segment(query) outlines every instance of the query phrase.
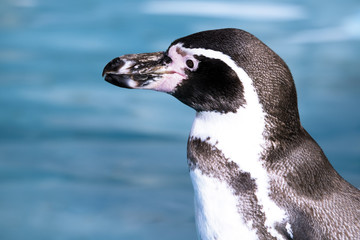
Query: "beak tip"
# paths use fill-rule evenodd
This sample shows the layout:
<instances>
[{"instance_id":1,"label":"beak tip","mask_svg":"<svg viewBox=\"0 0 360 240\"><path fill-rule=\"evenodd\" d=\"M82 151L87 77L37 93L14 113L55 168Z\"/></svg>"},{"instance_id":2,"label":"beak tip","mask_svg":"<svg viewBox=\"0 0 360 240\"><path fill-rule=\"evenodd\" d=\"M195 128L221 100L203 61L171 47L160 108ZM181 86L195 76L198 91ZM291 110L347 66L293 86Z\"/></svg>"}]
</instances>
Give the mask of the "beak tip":
<instances>
[{"instance_id":1,"label":"beak tip","mask_svg":"<svg viewBox=\"0 0 360 240\"><path fill-rule=\"evenodd\" d=\"M104 77L106 75L107 71L106 72L105 67L102 72L102 77Z\"/></svg>"},{"instance_id":2,"label":"beak tip","mask_svg":"<svg viewBox=\"0 0 360 240\"><path fill-rule=\"evenodd\" d=\"M111 72L115 72L119 70L123 65L124 67L125 62L121 59L118 57L116 58L115 58L108 63L104 68L102 73L102 77L104 77L107 73Z\"/></svg>"}]
</instances>

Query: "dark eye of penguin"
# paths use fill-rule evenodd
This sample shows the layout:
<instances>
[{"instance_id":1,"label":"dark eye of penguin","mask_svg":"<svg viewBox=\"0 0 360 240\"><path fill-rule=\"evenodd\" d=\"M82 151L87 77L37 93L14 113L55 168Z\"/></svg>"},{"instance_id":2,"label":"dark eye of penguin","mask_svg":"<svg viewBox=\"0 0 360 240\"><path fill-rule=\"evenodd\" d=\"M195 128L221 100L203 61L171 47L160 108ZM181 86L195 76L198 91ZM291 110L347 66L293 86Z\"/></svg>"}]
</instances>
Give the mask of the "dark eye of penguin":
<instances>
[{"instance_id":1,"label":"dark eye of penguin","mask_svg":"<svg viewBox=\"0 0 360 240\"><path fill-rule=\"evenodd\" d=\"M192 60L188 59L186 62L187 67L191 69L194 67L194 62Z\"/></svg>"}]
</instances>

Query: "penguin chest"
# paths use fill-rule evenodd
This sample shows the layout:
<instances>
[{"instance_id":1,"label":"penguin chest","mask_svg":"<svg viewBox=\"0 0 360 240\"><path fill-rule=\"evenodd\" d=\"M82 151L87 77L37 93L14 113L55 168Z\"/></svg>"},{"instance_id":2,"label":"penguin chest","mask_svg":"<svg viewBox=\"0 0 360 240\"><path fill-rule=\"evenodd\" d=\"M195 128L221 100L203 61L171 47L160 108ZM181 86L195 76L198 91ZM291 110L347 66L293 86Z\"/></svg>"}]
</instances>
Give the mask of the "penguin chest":
<instances>
[{"instance_id":1,"label":"penguin chest","mask_svg":"<svg viewBox=\"0 0 360 240\"><path fill-rule=\"evenodd\" d=\"M191 179L193 184L195 201L195 215L199 238L203 240L253 239L285 239L284 235L278 231L279 227L284 227L287 222L287 217L285 213L270 197L268 186L261 185L263 180L254 178L252 173L242 170L237 163L225 157L219 149L199 139L191 139L188 144L188 155Z\"/></svg>"},{"instance_id":2,"label":"penguin chest","mask_svg":"<svg viewBox=\"0 0 360 240\"><path fill-rule=\"evenodd\" d=\"M253 217L262 214L256 204L257 200L255 194L256 188L256 184L249 174L241 171L236 163L224 157L221 151L215 147L199 139L190 139L188 145L188 158L190 170L190 174L194 188L195 204L195 213L199 239L207 240L234 239L259 239L257 235L257 229L252 224L260 220Z\"/></svg>"},{"instance_id":3,"label":"penguin chest","mask_svg":"<svg viewBox=\"0 0 360 240\"><path fill-rule=\"evenodd\" d=\"M196 222L198 230L199 239L207 240L224 239L228 240L237 239L258 239L257 237L256 230L252 228L251 221L245 222L239 206L239 200L234 191L227 183L219 180L219 179L205 175L200 170L196 169L189 172L193 183L195 196L195 210Z\"/></svg>"},{"instance_id":4,"label":"penguin chest","mask_svg":"<svg viewBox=\"0 0 360 240\"><path fill-rule=\"evenodd\" d=\"M237 116L221 115L215 121L218 127L214 127L214 117L209 121L208 116L199 116L195 119L188 143L188 162L195 195L196 219L200 239L206 240L215 239L285 239L284 235L278 231L279 226L285 226L288 218L284 209L280 208L271 197L270 186L270 176L262 161L263 146L265 145L262 135L261 125L257 126L255 120L253 124L242 124L241 118L237 120Z\"/></svg>"}]
</instances>

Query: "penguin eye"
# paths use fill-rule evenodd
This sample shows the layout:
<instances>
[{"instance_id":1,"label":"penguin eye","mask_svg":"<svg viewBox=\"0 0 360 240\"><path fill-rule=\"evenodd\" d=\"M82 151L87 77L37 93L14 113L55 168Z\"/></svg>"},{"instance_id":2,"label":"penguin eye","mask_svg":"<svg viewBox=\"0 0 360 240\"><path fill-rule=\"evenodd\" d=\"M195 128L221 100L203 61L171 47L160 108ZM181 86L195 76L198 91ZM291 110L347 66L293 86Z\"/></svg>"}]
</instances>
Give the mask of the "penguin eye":
<instances>
[{"instance_id":1,"label":"penguin eye","mask_svg":"<svg viewBox=\"0 0 360 240\"><path fill-rule=\"evenodd\" d=\"M187 61L186 59L186 63L187 67L192 69L194 66L194 62L192 60L188 59Z\"/></svg>"}]
</instances>

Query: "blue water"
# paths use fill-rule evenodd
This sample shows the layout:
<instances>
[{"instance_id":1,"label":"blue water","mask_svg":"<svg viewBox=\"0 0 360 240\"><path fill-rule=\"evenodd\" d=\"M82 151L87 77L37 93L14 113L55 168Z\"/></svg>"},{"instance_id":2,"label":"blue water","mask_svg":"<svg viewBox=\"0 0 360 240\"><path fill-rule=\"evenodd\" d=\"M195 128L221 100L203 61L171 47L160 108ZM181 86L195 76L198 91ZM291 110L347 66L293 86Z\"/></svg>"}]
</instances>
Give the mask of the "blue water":
<instances>
[{"instance_id":1,"label":"blue water","mask_svg":"<svg viewBox=\"0 0 360 240\"><path fill-rule=\"evenodd\" d=\"M0 239L195 239L192 189L186 164L186 141L194 115L193 111L168 95L154 92L119 89L105 82L101 77L102 68L110 59L123 54L165 50L172 40L202 30L226 27L242 28L256 35L278 53L288 64L294 76L298 91L300 112L303 125L319 143L336 169L355 186L360 187L360 3L356 0L315 1L227 1L192 2L190 8L186 2L170 1L93 1L2 0L0 6Z\"/></svg>"}]
</instances>

